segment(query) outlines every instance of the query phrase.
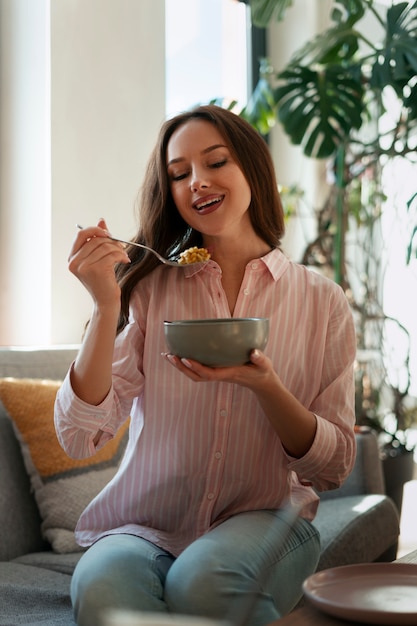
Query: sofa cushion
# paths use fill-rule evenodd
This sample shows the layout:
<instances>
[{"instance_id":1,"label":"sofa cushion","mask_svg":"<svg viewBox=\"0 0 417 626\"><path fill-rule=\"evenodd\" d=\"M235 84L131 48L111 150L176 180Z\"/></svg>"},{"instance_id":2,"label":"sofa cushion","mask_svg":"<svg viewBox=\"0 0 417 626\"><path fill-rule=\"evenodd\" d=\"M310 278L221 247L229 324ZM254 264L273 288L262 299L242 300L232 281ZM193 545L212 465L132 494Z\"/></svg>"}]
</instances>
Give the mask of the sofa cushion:
<instances>
[{"instance_id":1,"label":"sofa cushion","mask_svg":"<svg viewBox=\"0 0 417 626\"><path fill-rule=\"evenodd\" d=\"M0 566L0 595L1 599L0 624L7 626L13 625L50 626L66 626L75 625L72 612L70 597L70 586L71 576L63 574L13 562L2 562Z\"/></svg>"},{"instance_id":2,"label":"sofa cushion","mask_svg":"<svg viewBox=\"0 0 417 626\"><path fill-rule=\"evenodd\" d=\"M86 459L78 460L71 459L62 449L57 439L54 424L54 404L57 391L61 382L48 380L4 378L0 380L0 398L13 422L21 448L26 468L29 475L42 520L42 531L44 536L56 552L72 552L83 549L76 544L74 537L75 526L81 513L86 506L114 475L125 446L127 425L119 431L116 437L94 456Z\"/></svg>"},{"instance_id":3,"label":"sofa cushion","mask_svg":"<svg viewBox=\"0 0 417 626\"><path fill-rule=\"evenodd\" d=\"M76 565L83 554L79 552L60 554L49 550L22 555L12 561L16 563L58 572L64 574L72 575Z\"/></svg>"}]
</instances>

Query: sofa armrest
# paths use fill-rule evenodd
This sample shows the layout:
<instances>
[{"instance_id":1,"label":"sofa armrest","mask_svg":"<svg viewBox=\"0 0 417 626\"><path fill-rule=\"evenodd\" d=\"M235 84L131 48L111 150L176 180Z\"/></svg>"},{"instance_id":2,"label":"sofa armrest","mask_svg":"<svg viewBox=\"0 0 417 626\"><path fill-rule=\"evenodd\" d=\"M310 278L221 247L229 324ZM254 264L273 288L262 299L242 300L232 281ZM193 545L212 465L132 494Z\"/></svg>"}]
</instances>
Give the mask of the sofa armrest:
<instances>
[{"instance_id":1,"label":"sofa armrest","mask_svg":"<svg viewBox=\"0 0 417 626\"><path fill-rule=\"evenodd\" d=\"M361 428L356 434L357 452L354 467L351 473L348 477L343 485L337 489L320 493L320 499L325 500L347 496L373 494L385 494L385 486L382 465L377 438L373 430Z\"/></svg>"},{"instance_id":2,"label":"sofa armrest","mask_svg":"<svg viewBox=\"0 0 417 626\"><path fill-rule=\"evenodd\" d=\"M392 500L385 495L376 494L374 495L363 495L349 496L338 498L337 503L331 500L321 502L315 519L313 523L320 532L322 549L318 570L344 565L382 560L395 560L399 531L399 519L398 512Z\"/></svg>"},{"instance_id":3,"label":"sofa armrest","mask_svg":"<svg viewBox=\"0 0 417 626\"><path fill-rule=\"evenodd\" d=\"M353 470L343 485L339 488L331 491L320 493L320 503L316 517L313 522L321 534L322 550L318 570L353 563L370 562L377 560L391 560L395 558L399 532L399 515L394 503L385 493L385 489L382 466L377 438L374 432L368 429L361 429L356 434L357 454Z\"/></svg>"},{"instance_id":4,"label":"sofa armrest","mask_svg":"<svg viewBox=\"0 0 417 626\"><path fill-rule=\"evenodd\" d=\"M27 553L40 551L44 550L46 546L41 534L41 521L39 511L31 489L30 480L25 468L18 441L15 436L12 423L0 401L0 527L1 531L0 540L0 561L7 561Z\"/></svg>"}]
</instances>

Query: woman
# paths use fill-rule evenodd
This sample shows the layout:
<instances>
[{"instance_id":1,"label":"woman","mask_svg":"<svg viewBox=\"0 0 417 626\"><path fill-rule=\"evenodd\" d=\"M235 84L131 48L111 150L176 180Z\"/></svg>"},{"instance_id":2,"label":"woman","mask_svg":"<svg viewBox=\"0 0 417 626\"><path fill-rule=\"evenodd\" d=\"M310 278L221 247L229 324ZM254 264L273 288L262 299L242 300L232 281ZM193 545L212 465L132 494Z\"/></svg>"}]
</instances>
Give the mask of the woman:
<instances>
[{"instance_id":1,"label":"woman","mask_svg":"<svg viewBox=\"0 0 417 626\"><path fill-rule=\"evenodd\" d=\"M126 453L116 476L82 514L75 533L79 544L89 547L76 568L72 583L72 597L77 624L97 624L100 611L107 607L194 614L223 619L253 590L255 601L249 625L263 626L289 611L300 598L302 581L316 569L320 550L317 532L312 524L318 503L316 491L338 487L350 473L355 457L353 367L356 346L352 318L344 293L336 284L288 260L279 248L285 226L270 153L262 138L241 118L217 106L202 106L164 123L148 166L140 204L140 229L135 239L173 257L193 245L208 247L212 259L205 265L174 268L160 265L151 254L110 241L105 220L76 234L68 266L91 293L94 309L79 353L56 399L56 427L60 442L71 457L91 456L111 438L130 414L130 433ZM249 363L240 367L212 368L166 353L162 320L212 317L269 317L270 335L265 351L253 350ZM300 509L299 519L282 545L286 523L282 508L287 501Z\"/></svg>"}]
</instances>

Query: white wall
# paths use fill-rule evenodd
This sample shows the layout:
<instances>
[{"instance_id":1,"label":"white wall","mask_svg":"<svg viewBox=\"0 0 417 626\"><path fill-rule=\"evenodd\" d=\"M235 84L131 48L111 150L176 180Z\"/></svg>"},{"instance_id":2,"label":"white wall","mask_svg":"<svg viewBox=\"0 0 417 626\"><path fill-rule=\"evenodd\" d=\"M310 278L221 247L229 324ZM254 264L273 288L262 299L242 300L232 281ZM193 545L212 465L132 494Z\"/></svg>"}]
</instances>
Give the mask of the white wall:
<instances>
[{"instance_id":1,"label":"white wall","mask_svg":"<svg viewBox=\"0 0 417 626\"><path fill-rule=\"evenodd\" d=\"M90 302L81 285L67 270L67 259L78 222L87 225L105 216L112 231L123 237L130 237L135 228L133 202L142 180L144 167L165 111L164 83L164 0L1 0L0 5L1 38L0 42L2 107L1 112L0 280L1 298L0 345L78 342L90 310Z\"/></svg>"},{"instance_id":2,"label":"white wall","mask_svg":"<svg viewBox=\"0 0 417 626\"><path fill-rule=\"evenodd\" d=\"M278 122L270 133L270 146L276 169L278 182L285 187L297 185L305 194L297 207L297 215L289 219L286 225L286 234L282 241L285 252L295 261L300 261L307 245L314 237L317 227L316 209L326 200L329 188L326 179L326 162L305 157L300 146L293 145ZM293 55L306 41L310 40L318 33L329 27L331 10L334 0L297 0L287 10L283 22L273 21L268 30L268 52L275 72L281 71L287 64Z\"/></svg>"},{"instance_id":3,"label":"white wall","mask_svg":"<svg viewBox=\"0 0 417 626\"><path fill-rule=\"evenodd\" d=\"M306 232L310 237L316 226L316 218L313 211L326 196L326 186L324 181L325 171L325 164L321 161L315 161L303 156L301 148L291 144L278 123L271 131L270 141L271 151L276 167L278 181L282 186L298 185L305 193L305 200L300 207L301 219L291 219L287 226L287 233L283 241L283 246L285 250L293 259L298 260L306 244ZM332 0L298 0L287 11L284 22L273 21L268 31L268 49L272 64L276 72L282 70L293 54L303 43L328 26L330 11Z\"/></svg>"}]
</instances>

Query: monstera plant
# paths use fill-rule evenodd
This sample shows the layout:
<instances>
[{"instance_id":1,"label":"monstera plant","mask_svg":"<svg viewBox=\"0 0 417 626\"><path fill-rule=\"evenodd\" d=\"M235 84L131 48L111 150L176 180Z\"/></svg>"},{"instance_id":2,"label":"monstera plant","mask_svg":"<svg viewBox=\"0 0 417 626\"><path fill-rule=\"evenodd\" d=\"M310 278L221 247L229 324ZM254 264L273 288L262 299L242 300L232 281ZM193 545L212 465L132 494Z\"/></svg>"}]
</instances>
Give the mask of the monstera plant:
<instances>
[{"instance_id":1,"label":"monstera plant","mask_svg":"<svg viewBox=\"0 0 417 626\"><path fill-rule=\"evenodd\" d=\"M393 4L388 7L373 0L335 0L332 5L329 28L306 43L297 51L284 69L276 74L267 59L261 60L260 79L247 105L241 112L264 136L278 120L293 143L301 146L305 156L321 159L331 159L334 164L333 214L327 233L319 233L318 249L325 240L325 245L320 252L327 251L326 260L331 255L335 280L347 288L345 261L345 230L348 226L346 213L356 213L356 219L361 220L360 212L352 197L357 197L357 189L350 195L349 185L358 181L363 172L373 169L376 176L380 176L383 159L404 158L414 159L416 154L417 113L417 1ZM274 19L283 20L296 0L245 0L250 5L253 23L264 28ZM384 114L388 95L391 109L395 108L389 128L382 131L380 121ZM409 258L415 251L416 227L410 235ZM371 22L379 35L377 43L367 35ZM384 194L376 189L374 200L382 201Z\"/></svg>"},{"instance_id":2,"label":"monstera plant","mask_svg":"<svg viewBox=\"0 0 417 626\"><path fill-rule=\"evenodd\" d=\"M307 157L325 160L331 181L327 201L317 211L317 231L306 247L302 262L329 270L350 298L357 322L358 344L357 418L359 423L369 423L381 433L385 430L385 414L381 414L381 397L384 385L391 393L391 428L387 448L407 449L405 424L410 425L409 416L416 423L417 411L405 408L410 385L408 332L400 323L385 314L383 303L383 259L381 254L381 218L388 205L384 185L384 173L388 163L401 158L413 164L417 175L417 1L389 3L375 0L335 0L331 5L328 28L300 47L283 69L276 71L268 60L263 58L260 69L260 80L247 105L241 112L263 135L267 135L273 125L279 123L292 142L300 147ZM274 20L284 20L298 0L245 0L251 7L252 20L257 26L266 27ZM405 347L400 372L387 382L386 365L387 328L392 336L402 335ZM409 245L400 252L409 259L417 254L417 225L411 228ZM361 240L352 260L348 243L354 229ZM408 201L409 213L417 214L417 192Z\"/></svg>"},{"instance_id":3,"label":"monstera plant","mask_svg":"<svg viewBox=\"0 0 417 626\"><path fill-rule=\"evenodd\" d=\"M389 7L375 0L334 0L330 12L330 26L298 50L284 69L276 73L267 59L261 60L260 79L247 105L241 112L264 136L278 120L293 143L301 146L305 156L330 160L334 176L334 183L327 203L321 215L316 242L311 242L306 253L311 263L324 263L333 267L335 280L347 289L349 285L346 268L345 240L350 217L354 217L357 223L374 228L375 218L380 217L384 194L381 180L384 162L397 158L416 160L417 132L417 1L392 3ZM245 0L251 7L252 20L257 26L266 27L273 19L284 20L296 0ZM372 181L372 212L369 211L369 183L367 203L361 203L361 179L365 172ZM411 232L407 254L409 259L416 253L417 225ZM391 118L388 127L380 125L389 105ZM377 33L377 42L368 35L370 28ZM415 197L408 203L415 208L417 203Z\"/></svg>"},{"instance_id":4,"label":"monstera plant","mask_svg":"<svg viewBox=\"0 0 417 626\"><path fill-rule=\"evenodd\" d=\"M388 88L392 88L402 106L392 135L395 140L408 135L416 129L417 115L417 2L400 2L387 7L375 0L335 0L332 6L330 27L298 50L285 68L276 75L278 86L271 89L271 68L263 63L261 83L254 93L249 107L252 111L257 103L262 122L262 109L271 116L276 114L284 129L295 144L302 145L304 153L309 157L324 158L333 156L341 144L358 140L354 135L370 118L381 113L382 101L381 94ZM274 17L280 20L285 19L286 13L296 0L245 0L251 7L252 20L257 26L266 27ZM364 17L373 18L380 37L376 43L370 39L361 23ZM379 154L392 153L394 146L382 147L376 136L369 142L368 151L375 150Z\"/></svg>"}]
</instances>

